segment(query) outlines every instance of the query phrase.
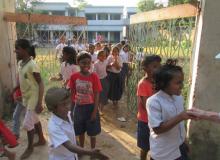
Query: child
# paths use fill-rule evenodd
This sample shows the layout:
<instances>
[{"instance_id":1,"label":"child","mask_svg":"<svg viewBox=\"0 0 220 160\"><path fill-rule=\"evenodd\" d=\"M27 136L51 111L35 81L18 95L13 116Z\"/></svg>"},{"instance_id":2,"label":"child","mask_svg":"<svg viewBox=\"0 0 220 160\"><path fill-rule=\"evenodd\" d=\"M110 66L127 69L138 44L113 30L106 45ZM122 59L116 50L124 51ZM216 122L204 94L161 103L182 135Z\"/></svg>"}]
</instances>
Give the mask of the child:
<instances>
[{"instance_id":1,"label":"child","mask_svg":"<svg viewBox=\"0 0 220 160\"><path fill-rule=\"evenodd\" d=\"M109 91L108 98L113 101L113 105L117 106L118 104L118 100L120 100L122 95L122 84L121 80L120 73L122 66L122 61L119 55L119 49L116 47L115 46L112 50L112 51L111 55L107 58L108 62L108 68L107 70L109 74Z\"/></svg>"},{"instance_id":2,"label":"child","mask_svg":"<svg viewBox=\"0 0 220 160\"><path fill-rule=\"evenodd\" d=\"M92 59L92 63L96 63L95 62L97 59L97 54L95 52L95 46L93 44L89 44L89 54L91 55Z\"/></svg>"},{"instance_id":3,"label":"child","mask_svg":"<svg viewBox=\"0 0 220 160\"><path fill-rule=\"evenodd\" d=\"M181 91L183 86L183 82L184 76L181 66L176 66L174 62L169 61L169 63L167 63L162 66L156 71L154 76L155 86L158 92L149 98L147 100L148 123L150 130L150 142L151 160L184 160L188 159L187 152L187 148L185 142L184 144L185 138L185 131L183 119L184 120L195 118L188 113L189 112L184 111L183 102L183 98L181 95Z\"/></svg>"},{"instance_id":4,"label":"child","mask_svg":"<svg viewBox=\"0 0 220 160\"><path fill-rule=\"evenodd\" d=\"M10 160L15 160L15 153L9 151L5 148L5 144L7 144L11 146L11 148L16 147L18 143L17 144L16 138L10 130L6 127L1 119L0 120L0 157L6 157Z\"/></svg>"},{"instance_id":5,"label":"child","mask_svg":"<svg viewBox=\"0 0 220 160\"><path fill-rule=\"evenodd\" d=\"M87 132L87 135L91 137L90 138L91 148L95 148L96 142L96 137L101 131L100 119L98 109L99 98L99 94L102 89L100 81L96 73L92 73L89 71L92 63L91 55L85 52L83 52L78 55L77 60L78 63L80 67L80 72L78 72L72 75L69 82L69 86L71 90L72 94L72 100L74 104L74 112L73 110L74 118L74 127L76 134L79 138L80 146L84 147L85 136L85 132Z\"/></svg>"},{"instance_id":6,"label":"child","mask_svg":"<svg viewBox=\"0 0 220 160\"><path fill-rule=\"evenodd\" d=\"M43 109L42 106L42 102L44 87L43 82L42 82L39 69L36 63L32 58L33 53L35 56L35 51L34 47L30 45L29 41L25 39L20 39L16 41L15 46L15 52L17 56L20 60L18 63L18 68L20 87L22 95L22 103L27 109L25 116L23 125L27 132L28 141L28 145L25 151L21 156L21 159L25 159L29 157L32 153L34 149L34 146L43 145L46 143L45 139L43 135L41 124L40 122L37 114L41 113ZM34 144L33 144L35 129L37 133L39 137L38 143Z\"/></svg>"},{"instance_id":7,"label":"child","mask_svg":"<svg viewBox=\"0 0 220 160\"><path fill-rule=\"evenodd\" d=\"M65 46L63 49L63 57L62 55L63 61L61 65L61 70L58 77L53 77L49 79L53 81L58 81L63 80L63 85L66 86L72 74L79 71L79 67L76 64L76 53L75 49L71 47Z\"/></svg>"},{"instance_id":8,"label":"child","mask_svg":"<svg viewBox=\"0 0 220 160\"><path fill-rule=\"evenodd\" d=\"M62 51L65 46L67 46L65 43L65 38L66 37L62 36L61 35L60 42L56 47L56 53L55 57L57 60L57 57L61 64L62 60Z\"/></svg>"},{"instance_id":9,"label":"child","mask_svg":"<svg viewBox=\"0 0 220 160\"><path fill-rule=\"evenodd\" d=\"M107 77L107 73L106 71L108 63L106 59L106 56L103 50L102 50L98 52L98 60L95 62L94 67L94 72L96 72L101 82L102 88L102 92L100 93L99 106L100 115L103 115L103 109L104 105L106 105L108 101L108 97L109 83Z\"/></svg>"},{"instance_id":10,"label":"child","mask_svg":"<svg viewBox=\"0 0 220 160\"><path fill-rule=\"evenodd\" d=\"M70 94L66 89L62 88L50 88L47 92L45 98L45 102L49 111L53 113L49 121L48 125L48 129L50 141L50 145L49 160L78 160L78 155L76 154L83 155L88 155L93 156L102 160L104 160L108 159L107 157L98 150L96 149L89 150L81 148L76 145L75 132L73 127L73 123L70 114L71 103Z\"/></svg>"},{"instance_id":11,"label":"child","mask_svg":"<svg viewBox=\"0 0 220 160\"><path fill-rule=\"evenodd\" d=\"M130 56L129 49L129 45L127 44L123 46L121 52L120 51L120 56L122 60L123 65L122 67L121 74L123 89L124 91L126 80L127 82L127 79L129 71Z\"/></svg>"},{"instance_id":12,"label":"child","mask_svg":"<svg viewBox=\"0 0 220 160\"><path fill-rule=\"evenodd\" d=\"M161 60L160 56L156 55L149 55L144 58L141 64L143 71L144 69L145 75L145 76L139 81L137 89L138 111L137 117L138 121L137 134L137 144L140 149L141 149L140 154L140 159L142 160L146 160L147 154L150 149L149 139L150 133L150 131L148 125L148 117L146 109L146 101L149 97L153 95L154 91L153 86L153 73L160 65Z\"/></svg>"}]
</instances>

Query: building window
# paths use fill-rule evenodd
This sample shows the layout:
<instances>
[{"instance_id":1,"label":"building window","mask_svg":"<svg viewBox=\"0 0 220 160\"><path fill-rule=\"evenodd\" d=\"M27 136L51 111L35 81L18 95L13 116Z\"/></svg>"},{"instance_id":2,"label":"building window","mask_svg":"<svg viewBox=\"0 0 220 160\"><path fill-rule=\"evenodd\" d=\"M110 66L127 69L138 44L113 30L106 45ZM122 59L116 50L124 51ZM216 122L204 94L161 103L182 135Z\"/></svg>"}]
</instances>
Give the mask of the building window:
<instances>
[{"instance_id":1,"label":"building window","mask_svg":"<svg viewBox=\"0 0 220 160\"><path fill-rule=\"evenodd\" d=\"M88 20L96 20L96 14L86 14L87 21Z\"/></svg>"},{"instance_id":2,"label":"building window","mask_svg":"<svg viewBox=\"0 0 220 160\"><path fill-rule=\"evenodd\" d=\"M108 20L108 14L102 13L103 14L98 14L98 20Z\"/></svg>"},{"instance_id":3,"label":"building window","mask_svg":"<svg viewBox=\"0 0 220 160\"><path fill-rule=\"evenodd\" d=\"M97 32L97 34L96 41L105 42L109 41L108 40L108 32L104 32L103 30L103 32L101 31L99 32Z\"/></svg>"},{"instance_id":4,"label":"building window","mask_svg":"<svg viewBox=\"0 0 220 160\"><path fill-rule=\"evenodd\" d=\"M114 31L116 32L110 32L110 42L115 43L121 42L120 41L120 32L118 31Z\"/></svg>"},{"instance_id":5,"label":"building window","mask_svg":"<svg viewBox=\"0 0 220 160\"><path fill-rule=\"evenodd\" d=\"M58 15L65 16L65 11L51 11L52 15Z\"/></svg>"},{"instance_id":6,"label":"building window","mask_svg":"<svg viewBox=\"0 0 220 160\"><path fill-rule=\"evenodd\" d=\"M96 39L96 32L94 31L88 31L88 42L91 43L95 43Z\"/></svg>"},{"instance_id":7,"label":"building window","mask_svg":"<svg viewBox=\"0 0 220 160\"><path fill-rule=\"evenodd\" d=\"M110 20L120 20L121 19L121 15L119 14L110 14Z\"/></svg>"}]
</instances>

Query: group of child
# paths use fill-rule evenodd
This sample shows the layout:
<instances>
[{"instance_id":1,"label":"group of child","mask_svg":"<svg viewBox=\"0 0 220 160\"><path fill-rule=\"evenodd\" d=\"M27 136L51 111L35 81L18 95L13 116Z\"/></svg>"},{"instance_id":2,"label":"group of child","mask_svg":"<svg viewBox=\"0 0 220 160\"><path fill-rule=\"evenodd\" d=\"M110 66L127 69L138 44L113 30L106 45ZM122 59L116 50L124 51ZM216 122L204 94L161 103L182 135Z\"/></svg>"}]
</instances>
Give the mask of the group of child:
<instances>
[{"instance_id":1,"label":"group of child","mask_svg":"<svg viewBox=\"0 0 220 160\"><path fill-rule=\"evenodd\" d=\"M87 53L86 51L78 53L73 47L64 46L62 50L62 56L61 71L58 77L52 77L51 80L63 80L63 88L52 87L46 92L45 101L48 110L52 112L48 125L48 130L50 142L49 160L67 160L71 159L78 160L78 156L87 155L104 160L109 158L96 148L96 136L101 132L101 128L99 111L102 111L103 107L110 98L115 106L123 93L123 87L122 80L126 80L122 75L128 73L129 55L126 55L129 49L129 45L118 44L111 49L107 46L101 47L99 42L96 46L90 44ZM183 84L184 75L181 67L177 65L175 60L168 60L166 64L161 65L161 58L157 55L150 55L144 57L141 64L145 74L138 84L137 90L138 104L138 125L137 144L141 149L140 160L146 160L147 154L150 149L151 160L187 160L187 146L185 142L185 130L183 120L194 119L199 118L216 121L220 119L219 114L212 112L207 112L197 109L184 111L183 102L181 91ZM19 114L25 107L25 116L23 125L27 132L28 144L27 148L21 156L21 159L29 158L36 146L45 145L46 141L43 134L41 124L38 115L43 109L42 104L44 88L41 78L39 68L34 60L35 56L35 51L28 40L20 39L15 42L15 51L18 61L19 87L16 87L15 98L18 104L14 115L14 121L18 123L13 130L17 138L19 138ZM0 151L11 160L15 158L14 154L10 152L0 143ZM85 133L90 137L91 150L84 149ZM33 143L35 131L39 138L37 143ZM2 134L5 129L0 128L1 136L7 139L6 134ZM79 136L79 144L77 144L75 136ZM21 93L16 89L20 88Z\"/></svg>"}]
</instances>

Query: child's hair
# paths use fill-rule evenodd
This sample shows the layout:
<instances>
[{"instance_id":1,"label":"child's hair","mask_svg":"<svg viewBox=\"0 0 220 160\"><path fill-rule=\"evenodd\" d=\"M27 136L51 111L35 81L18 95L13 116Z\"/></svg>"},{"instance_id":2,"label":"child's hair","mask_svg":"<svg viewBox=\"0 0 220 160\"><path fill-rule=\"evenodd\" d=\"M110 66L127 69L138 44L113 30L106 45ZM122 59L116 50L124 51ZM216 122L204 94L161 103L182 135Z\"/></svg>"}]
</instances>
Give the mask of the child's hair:
<instances>
[{"instance_id":1,"label":"child's hair","mask_svg":"<svg viewBox=\"0 0 220 160\"><path fill-rule=\"evenodd\" d=\"M142 68L144 69L150 64L153 62L161 62L161 57L158 55L149 55L145 56L141 63Z\"/></svg>"},{"instance_id":2,"label":"child's hair","mask_svg":"<svg viewBox=\"0 0 220 160\"><path fill-rule=\"evenodd\" d=\"M85 51L83 51L79 53L77 57L77 63L78 63L83 59L87 58L91 60L92 60L92 59L91 55L87 52Z\"/></svg>"},{"instance_id":3,"label":"child's hair","mask_svg":"<svg viewBox=\"0 0 220 160\"><path fill-rule=\"evenodd\" d=\"M63 49L63 55L64 53L68 55L69 55L69 57L66 62L70 64L76 64L76 54L77 54L75 49L73 47L65 46Z\"/></svg>"},{"instance_id":4,"label":"child's hair","mask_svg":"<svg viewBox=\"0 0 220 160\"><path fill-rule=\"evenodd\" d=\"M110 51L109 47L105 47L104 46L103 51L110 53Z\"/></svg>"},{"instance_id":5,"label":"child's hair","mask_svg":"<svg viewBox=\"0 0 220 160\"><path fill-rule=\"evenodd\" d=\"M66 100L71 98L71 94L70 91L64 88L53 87L53 88L48 89L45 96L45 103L49 111L54 111L55 108L56 110L57 105L62 102Z\"/></svg>"},{"instance_id":6,"label":"child's hair","mask_svg":"<svg viewBox=\"0 0 220 160\"><path fill-rule=\"evenodd\" d=\"M166 89L169 85L170 82L173 78L176 73L183 73L182 67L176 65L177 61L178 60L168 59L166 63L163 65L157 70L156 71L153 76L155 85L155 88L158 92L158 90L162 90Z\"/></svg>"},{"instance_id":7,"label":"child's hair","mask_svg":"<svg viewBox=\"0 0 220 160\"><path fill-rule=\"evenodd\" d=\"M113 47L112 50L112 52L115 48L118 52L119 54L120 50L118 46L117 45Z\"/></svg>"},{"instance_id":8,"label":"child's hair","mask_svg":"<svg viewBox=\"0 0 220 160\"><path fill-rule=\"evenodd\" d=\"M99 57L103 55L105 55L105 54L104 50L100 50L97 55L97 57Z\"/></svg>"},{"instance_id":9,"label":"child's hair","mask_svg":"<svg viewBox=\"0 0 220 160\"><path fill-rule=\"evenodd\" d=\"M121 42L120 42L123 47L126 43L125 40L121 40Z\"/></svg>"},{"instance_id":10,"label":"child's hair","mask_svg":"<svg viewBox=\"0 0 220 160\"><path fill-rule=\"evenodd\" d=\"M15 48L18 48L19 47L27 51L29 55L33 57L34 60L36 57L35 47L32 45L30 43L27 39L19 39L17 40L16 40L15 44Z\"/></svg>"}]
</instances>

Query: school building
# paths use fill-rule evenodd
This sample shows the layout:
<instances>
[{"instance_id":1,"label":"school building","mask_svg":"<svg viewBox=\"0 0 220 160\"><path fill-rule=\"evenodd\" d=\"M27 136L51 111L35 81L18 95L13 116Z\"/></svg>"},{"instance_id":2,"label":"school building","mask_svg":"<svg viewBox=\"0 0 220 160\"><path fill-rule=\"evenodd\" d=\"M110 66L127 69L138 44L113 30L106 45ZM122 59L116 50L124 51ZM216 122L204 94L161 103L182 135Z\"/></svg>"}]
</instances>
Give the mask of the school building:
<instances>
[{"instance_id":1,"label":"school building","mask_svg":"<svg viewBox=\"0 0 220 160\"><path fill-rule=\"evenodd\" d=\"M86 5L83 9L79 9L75 7L72 7L69 3L51 2L37 2L33 4L34 10L40 11L40 13L52 15L73 16L86 17L88 21L88 26L80 26L76 27L64 25L45 25L38 27L38 31L43 32L45 31L46 36L44 36L44 40L47 37L54 41L57 37L59 31L64 31L67 38L71 38L73 34L79 36L82 31L86 29L87 37L89 42L93 42L97 40L108 42L118 42L124 37L126 37L127 30L129 23L130 16L138 12L136 7L112 6L98 6Z\"/></svg>"}]
</instances>

